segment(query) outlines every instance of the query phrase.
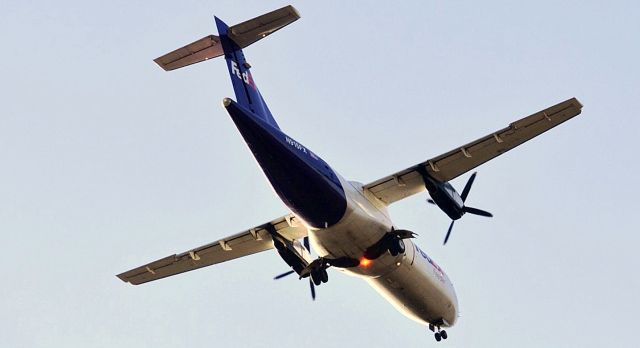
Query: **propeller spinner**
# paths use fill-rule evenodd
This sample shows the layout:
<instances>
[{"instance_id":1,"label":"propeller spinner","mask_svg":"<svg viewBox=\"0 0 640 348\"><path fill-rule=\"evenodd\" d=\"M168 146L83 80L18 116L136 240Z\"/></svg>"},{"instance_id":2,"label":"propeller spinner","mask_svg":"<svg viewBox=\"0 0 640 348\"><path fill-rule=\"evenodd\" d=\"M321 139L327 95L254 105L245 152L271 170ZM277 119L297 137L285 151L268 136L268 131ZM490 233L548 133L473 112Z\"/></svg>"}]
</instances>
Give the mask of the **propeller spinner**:
<instances>
[{"instance_id":1,"label":"propeller spinner","mask_svg":"<svg viewBox=\"0 0 640 348\"><path fill-rule=\"evenodd\" d=\"M449 182L439 182L428 176L423 175L425 182L425 186L433 199L428 199L427 202L436 205L448 215L452 220L445 237L443 245L446 245L451 233L455 221L461 218L466 213L487 217L493 217L491 213L477 208L469 207L464 204L478 172L473 172L466 184L460 196Z\"/></svg>"}]
</instances>

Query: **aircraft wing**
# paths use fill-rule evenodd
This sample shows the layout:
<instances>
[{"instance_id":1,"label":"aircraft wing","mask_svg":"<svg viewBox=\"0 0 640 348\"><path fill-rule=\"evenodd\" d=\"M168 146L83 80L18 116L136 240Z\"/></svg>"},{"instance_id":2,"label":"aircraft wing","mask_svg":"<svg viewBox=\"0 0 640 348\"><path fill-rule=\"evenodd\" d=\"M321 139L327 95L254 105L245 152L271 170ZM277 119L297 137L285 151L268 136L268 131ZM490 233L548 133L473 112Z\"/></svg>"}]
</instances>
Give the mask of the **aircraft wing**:
<instances>
[{"instance_id":1,"label":"aircraft wing","mask_svg":"<svg viewBox=\"0 0 640 348\"><path fill-rule=\"evenodd\" d=\"M293 215L289 214L273 221L185 252L168 256L117 275L123 281L136 285L223 262L274 248L271 236L267 229L273 227L278 234L287 239L294 240L307 236L307 230L302 224L298 223Z\"/></svg>"},{"instance_id":2,"label":"aircraft wing","mask_svg":"<svg viewBox=\"0 0 640 348\"><path fill-rule=\"evenodd\" d=\"M576 98L572 98L546 109L511 123L508 127L504 128L472 142L416 165L365 185L367 189L379 199L389 204L425 190L423 179L416 169L421 166L425 168L428 174L435 179L443 182L451 180L539 135L560 124L580 114L582 106Z\"/></svg>"}]
</instances>

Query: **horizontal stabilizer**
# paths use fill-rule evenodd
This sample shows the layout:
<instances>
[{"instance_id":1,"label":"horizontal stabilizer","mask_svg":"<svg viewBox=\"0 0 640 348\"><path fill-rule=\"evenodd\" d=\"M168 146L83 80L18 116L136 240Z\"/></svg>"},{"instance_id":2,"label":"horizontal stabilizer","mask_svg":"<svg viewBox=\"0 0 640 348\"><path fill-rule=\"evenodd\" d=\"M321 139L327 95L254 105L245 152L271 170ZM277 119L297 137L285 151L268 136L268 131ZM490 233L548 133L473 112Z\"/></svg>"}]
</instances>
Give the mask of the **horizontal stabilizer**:
<instances>
[{"instance_id":1,"label":"horizontal stabilizer","mask_svg":"<svg viewBox=\"0 0 640 348\"><path fill-rule=\"evenodd\" d=\"M224 54L223 49L218 36L213 35L209 35L183 47L175 50L154 60L158 65L166 71L169 71L180 68L206 60L220 56Z\"/></svg>"},{"instance_id":2,"label":"horizontal stabilizer","mask_svg":"<svg viewBox=\"0 0 640 348\"><path fill-rule=\"evenodd\" d=\"M229 26L228 37L236 43L240 48L244 48L267 36L299 19L300 15L293 6L289 5L284 7L246 21L230 27Z\"/></svg>"},{"instance_id":3,"label":"horizontal stabilizer","mask_svg":"<svg viewBox=\"0 0 640 348\"><path fill-rule=\"evenodd\" d=\"M290 5L254 18L233 26L229 27L227 35L240 49L244 48L280 29L300 18L299 14L295 8ZM222 56L224 53L220 38L214 35L209 35L203 38L155 59L154 61L162 68L166 71L170 71L217 57Z\"/></svg>"}]
</instances>

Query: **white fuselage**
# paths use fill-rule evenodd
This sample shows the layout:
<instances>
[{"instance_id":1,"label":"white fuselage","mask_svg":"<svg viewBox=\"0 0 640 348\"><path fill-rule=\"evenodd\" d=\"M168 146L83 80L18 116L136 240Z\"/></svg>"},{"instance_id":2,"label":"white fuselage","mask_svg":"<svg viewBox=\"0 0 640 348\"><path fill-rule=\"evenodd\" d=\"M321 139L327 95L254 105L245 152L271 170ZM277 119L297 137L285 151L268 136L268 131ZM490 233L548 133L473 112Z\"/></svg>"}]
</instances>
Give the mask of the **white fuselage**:
<instances>
[{"instance_id":1,"label":"white fuselage","mask_svg":"<svg viewBox=\"0 0 640 348\"><path fill-rule=\"evenodd\" d=\"M375 260L365 260L356 268L339 269L345 273L363 278L402 313L408 317L420 323L430 323L446 327L454 325L458 315L458 306L457 299L452 283L442 269L425 253L416 246L411 239L404 239L405 253L393 257L388 251ZM394 226L391 221L385 204L363 188L361 183L349 182L340 177L347 201L347 209L341 220L336 224L324 229L309 229L310 240L314 250L321 256L336 258L344 256L361 259L364 251L379 240Z\"/></svg>"}]
</instances>

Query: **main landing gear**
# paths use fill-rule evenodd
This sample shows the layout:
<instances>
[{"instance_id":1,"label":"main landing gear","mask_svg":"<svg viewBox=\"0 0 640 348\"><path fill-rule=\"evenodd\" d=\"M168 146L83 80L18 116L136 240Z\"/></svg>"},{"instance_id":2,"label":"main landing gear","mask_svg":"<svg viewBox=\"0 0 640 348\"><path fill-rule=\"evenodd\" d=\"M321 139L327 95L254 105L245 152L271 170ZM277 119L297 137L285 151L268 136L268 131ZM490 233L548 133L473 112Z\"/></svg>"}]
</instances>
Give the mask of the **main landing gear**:
<instances>
[{"instance_id":1,"label":"main landing gear","mask_svg":"<svg viewBox=\"0 0 640 348\"><path fill-rule=\"evenodd\" d=\"M438 342L445 338L445 341L448 337L447 333L445 330L441 330L440 327L441 326L434 326L433 324L429 324L429 328L433 333L434 331L434 336L436 340ZM437 327L437 332L436 330Z\"/></svg>"},{"instance_id":2,"label":"main landing gear","mask_svg":"<svg viewBox=\"0 0 640 348\"><path fill-rule=\"evenodd\" d=\"M390 244L389 247L389 251L392 256L396 256L400 254L404 254L405 250L405 245L402 239L396 238L394 238Z\"/></svg>"},{"instance_id":3,"label":"main landing gear","mask_svg":"<svg viewBox=\"0 0 640 348\"><path fill-rule=\"evenodd\" d=\"M316 286L318 286L322 283L326 283L328 280L328 274L326 270L327 269L313 269L310 271L310 275L311 279Z\"/></svg>"},{"instance_id":4,"label":"main landing gear","mask_svg":"<svg viewBox=\"0 0 640 348\"><path fill-rule=\"evenodd\" d=\"M364 257L370 260L375 260L387 251L393 256L401 255L405 253L405 244L403 239L411 238L415 238L416 234L410 231L404 230L396 230L392 227L391 231L386 233L380 240L365 250Z\"/></svg>"},{"instance_id":5,"label":"main landing gear","mask_svg":"<svg viewBox=\"0 0 640 348\"><path fill-rule=\"evenodd\" d=\"M328 281L328 275L326 269L332 266L343 268L355 267L359 264L359 260L346 257L342 257L333 259L321 257L312 262L301 270L299 274L300 279L310 277L312 282L317 286Z\"/></svg>"}]
</instances>

